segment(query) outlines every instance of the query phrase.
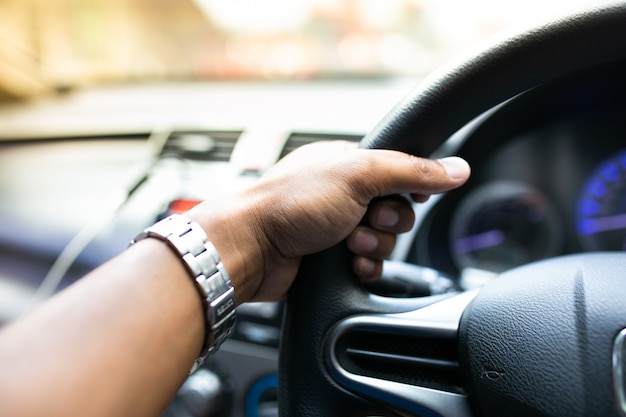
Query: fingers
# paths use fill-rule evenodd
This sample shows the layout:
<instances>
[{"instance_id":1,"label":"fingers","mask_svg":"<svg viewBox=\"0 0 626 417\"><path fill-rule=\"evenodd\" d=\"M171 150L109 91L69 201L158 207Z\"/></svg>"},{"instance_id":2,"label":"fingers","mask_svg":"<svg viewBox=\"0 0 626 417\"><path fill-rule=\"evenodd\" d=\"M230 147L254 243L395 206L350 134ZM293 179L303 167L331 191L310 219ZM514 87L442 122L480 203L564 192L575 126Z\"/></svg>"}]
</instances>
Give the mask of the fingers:
<instances>
[{"instance_id":1,"label":"fingers","mask_svg":"<svg viewBox=\"0 0 626 417\"><path fill-rule=\"evenodd\" d=\"M414 202L426 202L431 194L444 192L462 185L469 178L470 168L466 161L457 157L451 157L435 160L424 159L392 151L371 151L367 154L368 162L366 170L358 173L360 183L377 187L375 192L371 188L355 187L362 192L371 193L369 198L409 192ZM348 236L347 243L350 250L356 254L353 260L353 270L364 283L378 279L382 273L382 261L390 256L395 246L396 234L410 230L414 221L414 213L408 202L403 198L388 198L376 200L370 205L366 216L369 226L359 226Z\"/></svg>"},{"instance_id":2,"label":"fingers","mask_svg":"<svg viewBox=\"0 0 626 417\"><path fill-rule=\"evenodd\" d=\"M414 221L414 213L408 201L401 197L397 196L376 200L370 205L366 218L370 225L360 225L348 236L347 241L348 248L355 254L353 261L353 269L362 282L369 282L379 278L382 272L382 261L390 256L395 246L396 235L410 230Z\"/></svg>"},{"instance_id":3,"label":"fingers","mask_svg":"<svg viewBox=\"0 0 626 417\"><path fill-rule=\"evenodd\" d=\"M382 262L391 255L395 245L396 235L391 233L383 232L364 226L360 226L347 238L347 243L348 247L355 255L353 259L353 269L362 282L369 282L379 278L382 271Z\"/></svg>"},{"instance_id":4,"label":"fingers","mask_svg":"<svg viewBox=\"0 0 626 417\"><path fill-rule=\"evenodd\" d=\"M356 254L370 257L376 259L384 259L391 255L395 245L396 235L391 233L383 232L364 226L359 226L350 235L347 240L349 249Z\"/></svg>"},{"instance_id":5,"label":"fingers","mask_svg":"<svg viewBox=\"0 0 626 417\"><path fill-rule=\"evenodd\" d=\"M375 229L395 234L407 232L412 228L415 218L414 212L409 202L401 196L392 196L381 199L376 199L370 205L367 212L367 220L369 225Z\"/></svg>"},{"instance_id":6,"label":"fingers","mask_svg":"<svg viewBox=\"0 0 626 417\"><path fill-rule=\"evenodd\" d=\"M377 260L362 256L354 256L352 266L353 270L362 283L368 283L376 281L382 274L383 260Z\"/></svg>"}]
</instances>

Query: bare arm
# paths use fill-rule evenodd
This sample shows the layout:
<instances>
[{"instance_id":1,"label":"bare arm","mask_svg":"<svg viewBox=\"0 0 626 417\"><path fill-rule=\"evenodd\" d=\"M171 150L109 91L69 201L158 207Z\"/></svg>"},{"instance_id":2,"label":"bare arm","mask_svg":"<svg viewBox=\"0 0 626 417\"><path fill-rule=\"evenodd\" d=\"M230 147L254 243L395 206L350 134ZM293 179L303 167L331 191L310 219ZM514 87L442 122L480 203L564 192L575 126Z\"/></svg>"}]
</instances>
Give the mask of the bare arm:
<instances>
[{"instance_id":1,"label":"bare arm","mask_svg":"<svg viewBox=\"0 0 626 417\"><path fill-rule=\"evenodd\" d=\"M202 306L197 292L180 261L166 245L153 238L138 243L53 298L36 311L0 331L0 406L4 416L131 416L158 415L174 395L201 349L204 331ZM390 151L347 150L337 144L317 144L297 152L271 170L253 187L229 198L204 203L186 214L200 224L218 250L235 288L237 302L281 299L293 281L302 256L320 251L345 239L355 255L354 270L362 279L369 280L379 275L381 262L393 249L395 234L408 230L414 220L409 206L396 199L384 200L370 206L371 199L399 193L411 193L416 201L461 185L469 176L469 167L461 160L429 161ZM369 219L370 226L358 226L364 215Z\"/></svg>"}]
</instances>

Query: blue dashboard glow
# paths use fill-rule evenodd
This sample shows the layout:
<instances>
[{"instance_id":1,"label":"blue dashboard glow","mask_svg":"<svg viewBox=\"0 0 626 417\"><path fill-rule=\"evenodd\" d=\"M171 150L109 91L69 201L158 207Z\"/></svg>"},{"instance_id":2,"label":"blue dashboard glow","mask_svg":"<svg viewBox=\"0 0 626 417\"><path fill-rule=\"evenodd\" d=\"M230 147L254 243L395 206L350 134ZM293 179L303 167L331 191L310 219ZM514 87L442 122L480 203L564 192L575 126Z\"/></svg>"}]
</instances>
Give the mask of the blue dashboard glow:
<instances>
[{"instance_id":1,"label":"blue dashboard glow","mask_svg":"<svg viewBox=\"0 0 626 417\"><path fill-rule=\"evenodd\" d=\"M620 169L616 164L611 162L612 163L608 163L604 165L606 166L601 167L602 176L603 176L605 180L612 182L619 180L620 176Z\"/></svg>"},{"instance_id":2,"label":"blue dashboard glow","mask_svg":"<svg viewBox=\"0 0 626 417\"><path fill-rule=\"evenodd\" d=\"M606 194L607 190L606 184L601 179L597 178L593 180L592 180L587 189L588 193L595 197L601 198L602 197Z\"/></svg>"},{"instance_id":3,"label":"blue dashboard glow","mask_svg":"<svg viewBox=\"0 0 626 417\"><path fill-rule=\"evenodd\" d=\"M622 150L599 165L597 169L590 177L582 191L577 208L577 231L581 235L583 244L592 250L623 250L626 246L626 150Z\"/></svg>"},{"instance_id":4,"label":"blue dashboard glow","mask_svg":"<svg viewBox=\"0 0 626 417\"><path fill-rule=\"evenodd\" d=\"M598 215L601 207L597 200L587 198L581 201L579 205L579 210L581 214L588 216L593 216Z\"/></svg>"}]
</instances>

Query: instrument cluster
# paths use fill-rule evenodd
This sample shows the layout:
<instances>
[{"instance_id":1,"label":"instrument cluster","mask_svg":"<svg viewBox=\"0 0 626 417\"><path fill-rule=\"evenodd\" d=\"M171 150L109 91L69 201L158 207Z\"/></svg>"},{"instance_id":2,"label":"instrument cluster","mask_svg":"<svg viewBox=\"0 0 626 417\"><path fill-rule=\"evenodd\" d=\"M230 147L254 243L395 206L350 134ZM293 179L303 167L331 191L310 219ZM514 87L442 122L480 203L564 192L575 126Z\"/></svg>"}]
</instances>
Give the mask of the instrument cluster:
<instances>
[{"instance_id":1,"label":"instrument cluster","mask_svg":"<svg viewBox=\"0 0 626 417\"><path fill-rule=\"evenodd\" d=\"M529 160L512 163L498 175L484 172L499 171L506 163L499 159L512 152L518 145L497 154L491 163L476 167L474 175L479 178L466 185L466 189L450 193L439 200L426 217L416 237L410 260L437 269L464 280L475 280L477 276L489 279L494 275L524 264L570 253L600 251L626 251L626 148L609 151L590 168L579 162L586 154L579 154L578 158L571 159L573 155L560 155L562 165L575 170L556 173L551 169L540 169ZM522 164L528 167L525 175L517 175L516 166ZM471 287L475 285L466 283L461 286Z\"/></svg>"},{"instance_id":2,"label":"instrument cluster","mask_svg":"<svg viewBox=\"0 0 626 417\"><path fill-rule=\"evenodd\" d=\"M476 187L460 200L453 212L449 234L449 246L455 265L461 270L472 268L498 273L523 264L559 255L565 252L565 240L575 238L568 246L583 251L626 251L626 148L610 153L586 174L575 195L570 195L568 201L555 201L560 195L551 191L548 187L510 179L504 180L492 180ZM575 176L563 173L562 178L566 180Z\"/></svg>"},{"instance_id":3,"label":"instrument cluster","mask_svg":"<svg viewBox=\"0 0 626 417\"><path fill-rule=\"evenodd\" d=\"M481 284L502 272L521 265L556 256L582 252L626 250L626 143L623 138L626 127L626 104L617 72L609 70L593 89L600 92L591 100L587 93L590 89L584 77L524 94L483 117L462 138L454 153L466 158L472 167L472 176L466 185L439 198L429 207L418 226L408 258L409 262L430 267L457 278L461 287L470 288Z\"/></svg>"}]
</instances>

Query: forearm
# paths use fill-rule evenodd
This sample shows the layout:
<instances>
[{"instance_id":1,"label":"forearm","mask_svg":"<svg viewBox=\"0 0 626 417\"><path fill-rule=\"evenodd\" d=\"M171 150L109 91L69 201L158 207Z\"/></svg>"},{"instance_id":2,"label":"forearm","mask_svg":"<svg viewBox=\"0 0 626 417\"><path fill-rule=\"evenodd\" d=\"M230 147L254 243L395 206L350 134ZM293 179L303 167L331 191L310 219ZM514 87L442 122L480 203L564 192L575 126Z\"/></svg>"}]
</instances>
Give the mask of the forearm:
<instances>
[{"instance_id":1,"label":"forearm","mask_svg":"<svg viewBox=\"0 0 626 417\"><path fill-rule=\"evenodd\" d=\"M137 243L69 288L55 296L32 314L0 330L0 402L3 416L71 416L76 415L101 416L155 416L166 406L184 380L201 350L205 334L204 312L200 294L180 259L165 242L155 239L146 239ZM253 296L260 281L263 261L249 224L251 216L240 199L233 196L226 203L206 203L187 216L200 224L217 248L235 289L237 304L245 302Z\"/></svg>"},{"instance_id":2,"label":"forearm","mask_svg":"<svg viewBox=\"0 0 626 417\"><path fill-rule=\"evenodd\" d=\"M181 264L168 247L159 241L149 239L135 245L115 259L60 294L30 316L7 327L0 334L0 403L5 416L63 416L84 415L95 416L129 416L156 415L165 406L182 382L201 348L204 332L203 314L199 296Z\"/></svg>"}]
</instances>

